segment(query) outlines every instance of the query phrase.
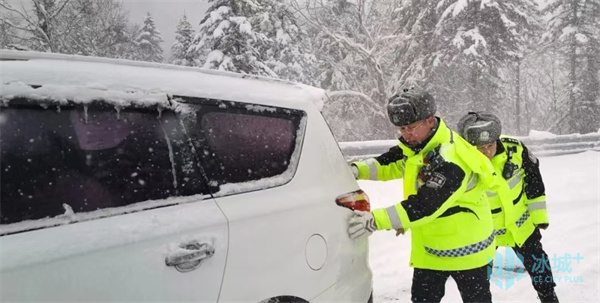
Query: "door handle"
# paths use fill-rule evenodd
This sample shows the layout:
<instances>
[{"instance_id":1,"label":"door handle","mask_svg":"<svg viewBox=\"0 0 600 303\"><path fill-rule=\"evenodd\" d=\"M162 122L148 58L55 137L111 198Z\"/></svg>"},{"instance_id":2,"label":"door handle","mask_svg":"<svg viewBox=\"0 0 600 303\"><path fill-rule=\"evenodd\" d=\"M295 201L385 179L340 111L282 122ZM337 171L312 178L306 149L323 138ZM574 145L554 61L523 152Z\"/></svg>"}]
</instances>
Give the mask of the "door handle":
<instances>
[{"instance_id":1,"label":"door handle","mask_svg":"<svg viewBox=\"0 0 600 303\"><path fill-rule=\"evenodd\" d=\"M165 262L167 266L174 266L178 271L183 272L187 272L195 269L199 267L201 262L205 259L211 257L215 251L214 247L207 243L192 242L180 246L180 249L176 251L171 253L166 257Z\"/></svg>"}]
</instances>

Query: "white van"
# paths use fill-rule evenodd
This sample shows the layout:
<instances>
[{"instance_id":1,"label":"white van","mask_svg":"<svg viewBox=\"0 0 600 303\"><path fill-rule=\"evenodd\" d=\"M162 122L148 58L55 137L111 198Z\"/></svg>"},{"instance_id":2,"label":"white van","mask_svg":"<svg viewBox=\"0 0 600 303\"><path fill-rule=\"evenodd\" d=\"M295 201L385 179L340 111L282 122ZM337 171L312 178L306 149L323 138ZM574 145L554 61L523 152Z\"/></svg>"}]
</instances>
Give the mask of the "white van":
<instances>
[{"instance_id":1,"label":"white van","mask_svg":"<svg viewBox=\"0 0 600 303\"><path fill-rule=\"evenodd\" d=\"M178 66L67 55L0 50L0 160L1 164L0 243L0 301L139 302L367 302L372 300L372 275L368 265L368 239L352 241L346 231L350 208L369 209L368 199L359 188L319 110L327 95L320 89L273 79Z\"/></svg>"}]
</instances>

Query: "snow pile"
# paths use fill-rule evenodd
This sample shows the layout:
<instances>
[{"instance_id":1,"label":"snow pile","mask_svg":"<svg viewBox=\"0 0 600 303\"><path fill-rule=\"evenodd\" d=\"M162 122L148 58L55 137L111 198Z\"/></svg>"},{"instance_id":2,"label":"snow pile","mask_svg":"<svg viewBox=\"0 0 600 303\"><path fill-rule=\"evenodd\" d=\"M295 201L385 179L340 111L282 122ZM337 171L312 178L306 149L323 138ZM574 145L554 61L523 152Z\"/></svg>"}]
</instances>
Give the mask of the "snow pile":
<instances>
[{"instance_id":1,"label":"snow pile","mask_svg":"<svg viewBox=\"0 0 600 303\"><path fill-rule=\"evenodd\" d=\"M543 131L531 130L529 134L528 139L534 140L539 139L550 139L555 138L558 136L554 134L549 132Z\"/></svg>"},{"instance_id":2,"label":"snow pile","mask_svg":"<svg viewBox=\"0 0 600 303\"><path fill-rule=\"evenodd\" d=\"M36 98L53 97L57 101L72 98L78 102L88 102L92 99L98 98L118 103L136 102L152 104L162 103L166 105L167 95L197 97L221 100L235 100L266 105L295 108L307 110L307 101L315 105L321 111L326 95L322 89L276 79L180 66L76 56L1 51L0 55L25 59L29 56L49 58L24 61L0 61L2 73L2 86L0 97L18 96ZM40 86L35 90L31 85Z\"/></svg>"},{"instance_id":3,"label":"snow pile","mask_svg":"<svg viewBox=\"0 0 600 303\"><path fill-rule=\"evenodd\" d=\"M75 85L64 85L50 84L35 88L22 82L10 82L12 83L0 84L0 99L12 99L18 97L40 100L51 100L63 105L70 101L78 103L89 103L93 101L104 100L108 103L120 107L128 106L133 104L147 106L156 105L160 104L165 106L169 104L166 92L124 91L109 89L98 83L91 83L83 86Z\"/></svg>"}]
</instances>

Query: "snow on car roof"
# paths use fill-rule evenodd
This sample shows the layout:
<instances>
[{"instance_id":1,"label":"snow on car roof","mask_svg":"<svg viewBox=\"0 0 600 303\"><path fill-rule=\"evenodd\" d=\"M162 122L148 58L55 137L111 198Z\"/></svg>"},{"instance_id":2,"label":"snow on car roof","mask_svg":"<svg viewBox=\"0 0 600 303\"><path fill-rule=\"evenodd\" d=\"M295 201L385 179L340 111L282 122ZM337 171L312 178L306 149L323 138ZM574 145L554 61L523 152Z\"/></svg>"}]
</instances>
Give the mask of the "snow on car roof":
<instances>
[{"instance_id":1,"label":"snow on car roof","mask_svg":"<svg viewBox=\"0 0 600 303\"><path fill-rule=\"evenodd\" d=\"M2 87L0 91L0 98L28 97L34 99L51 97L59 101L89 102L95 99L101 99L124 106L128 103L155 104L168 102L167 95L173 95L255 103L264 105L288 107L304 109L312 102L320 111L326 98L325 92L321 89L297 83L264 77L166 64L81 56L6 50L0 50L0 80Z\"/></svg>"}]
</instances>

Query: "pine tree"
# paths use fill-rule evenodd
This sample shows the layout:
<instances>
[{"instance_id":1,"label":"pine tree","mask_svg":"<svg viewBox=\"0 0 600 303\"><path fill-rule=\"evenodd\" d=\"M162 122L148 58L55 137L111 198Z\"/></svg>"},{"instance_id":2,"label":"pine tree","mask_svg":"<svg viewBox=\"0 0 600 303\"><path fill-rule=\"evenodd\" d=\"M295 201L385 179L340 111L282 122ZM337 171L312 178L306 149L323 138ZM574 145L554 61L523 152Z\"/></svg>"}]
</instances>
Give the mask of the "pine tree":
<instances>
[{"instance_id":1,"label":"pine tree","mask_svg":"<svg viewBox=\"0 0 600 303\"><path fill-rule=\"evenodd\" d=\"M231 71L249 74L268 76L306 83L313 84L311 74L314 57L309 51L307 35L298 25L293 14L285 2L274 0L211 0L212 4L201 23L199 32L189 49L192 56L199 58L205 68Z\"/></svg>"},{"instance_id":2,"label":"pine tree","mask_svg":"<svg viewBox=\"0 0 600 303\"><path fill-rule=\"evenodd\" d=\"M199 31L195 38L190 49L194 55L198 56L204 63L203 68L237 72L241 73L277 77L276 73L260 60L261 55L259 45L266 42L261 40L264 36L256 34L252 26L250 18L258 13L262 8L256 1L250 0L243 1L231 0L208 0L212 3L201 22Z\"/></svg>"},{"instance_id":3,"label":"pine tree","mask_svg":"<svg viewBox=\"0 0 600 303\"><path fill-rule=\"evenodd\" d=\"M598 24L600 24L600 2L596 1L576 0L551 0L545 11L551 16L547 29L543 36L544 42L555 44L567 60L569 75L567 87L569 95L569 110L565 115L568 119L567 124L570 131L583 133L596 132L600 126L600 107L599 103L600 93L600 86L598 76L600 69L600 30Z\"/></svg>"},{"instance_id":4,"label":"pine tree","mask_svg":"<svg viewBox=\"0 0 600 303\"><path fill-rule=\"evenodd\" d=\"M141 24L129 24L125 29L125 42L118 45L117 50L116 49L117 54L116 58L120 58L125 59L134 60L138 57L139 49L136 44L135 38L141 33Z\"/></svg>"},{"instance_id":5,"label":"pine tree","mask_svg":"<svg viewBox=\"0 0 600 303\"><path fill-rule=\"evenodd\" d=\"M163 40L160 35L160 32L156 28L154 21L149 12L144 20L144 24L134 42L137 49L134 58L135 60L155 62L163 62L163 52L160 44Z\"/></svg>"},{"instance_id":6,"label":"pine tree","mask_svg":"<svg viewBox=\"0 0 600 303\"><path fill-rule=\"evenodd\" d=\"M196 66L195 57L189 50L195 35L195 31L193 30L192 26L189 22L185 13L180 20L177 26L176 33L176 41L171 48L172 52L171 59L171 63L178 65L191 66Z\"/></svg>"}]
</instances>

